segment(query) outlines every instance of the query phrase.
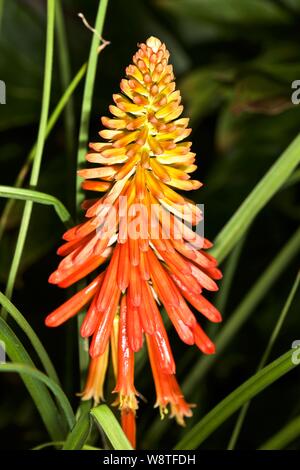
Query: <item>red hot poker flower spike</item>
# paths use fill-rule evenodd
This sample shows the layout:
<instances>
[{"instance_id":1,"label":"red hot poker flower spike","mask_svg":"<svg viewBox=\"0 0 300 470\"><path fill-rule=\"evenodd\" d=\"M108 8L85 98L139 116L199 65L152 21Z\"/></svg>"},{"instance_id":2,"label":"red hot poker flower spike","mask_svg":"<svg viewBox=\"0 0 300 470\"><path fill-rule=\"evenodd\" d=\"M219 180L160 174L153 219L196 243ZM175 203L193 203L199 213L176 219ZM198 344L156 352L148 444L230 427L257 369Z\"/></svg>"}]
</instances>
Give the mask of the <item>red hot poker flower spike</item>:
<instances>
[{"instance_id":1,"label":"red hot poker flower spike","mask_svg":"<svg viewBox=\"0 0 300 470\"><path fill-rule=\"evenodd\" d=\"M134 353L140 350L146 335L157 394L157 404L164 416L168 405L179 423L183 424L184 417L192 415L190 407L185 401L175 378L175 363L159 309L162 304L179 336L187 345L195 345L206 354L214 353L214 345L202 330L192 309L196 309L212 322L221 322L221 314L203 295L203 290L217 291L216 281L222 277L215 259L205 251L213 244L192 229L203 218L200 209L175 190L185 191L200 188L201 182L191 179L190 174L196 169L195 155L191 150L191 142L184 140L189 136L188 119L180 117L183 110L180 93L175 86L172 65L168 64L169 52L159 39L151 37L141 45L126 70L126 77L120 84L121 92L113 95L114 104L109 107L112 117L102 117L102 123L106 129L98 132L104 141L90 144L90 151L85 158L96 167L80 170L84 189L104 193L100 198L85 201L86 221L68 230L63 237L65 242L57 252L64 258L48 281L61 287L67 287L95 271L97 274L93 281L46 318L46 326L57 326L76 314L84 306L89 307L81 328L81 336L91 338L90 346L91 364L83 399L94 397L96 401L102 398L104 377L110 339L116 379L117 402L122 411L122 421L131 441L135 441L135 427L133 420L138 404L138 394L134 386Z\"/></svg>"}]
</instances>

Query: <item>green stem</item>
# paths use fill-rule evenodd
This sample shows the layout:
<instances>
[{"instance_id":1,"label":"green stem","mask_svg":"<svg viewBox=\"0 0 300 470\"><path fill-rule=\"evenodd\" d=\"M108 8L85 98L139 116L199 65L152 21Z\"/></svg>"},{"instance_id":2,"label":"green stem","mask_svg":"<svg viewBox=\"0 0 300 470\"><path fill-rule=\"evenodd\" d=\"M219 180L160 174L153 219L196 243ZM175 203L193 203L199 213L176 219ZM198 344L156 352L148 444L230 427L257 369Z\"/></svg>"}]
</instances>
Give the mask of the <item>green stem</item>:
<instances>
[{"instance_id":1,"label":"green stem","mask_svg":"<svg viewBox=\"0 0 300 470\"><path fill-rule=\"evenodd\" d=\"M89 127L93 94L97 67L98 55L98 50L100 43L99 37L95 34L93 34L88 61L86 77L83 95L81 114L79 136L77 159L77 165L79 169L85 160L85 156L88 142ZM83 384L86 371L89 363L88 340L81 337L80 332L80 327L83 319L84 313L80 313L77 317L78 331L79 366L80 370L81 384ZM108 0L101 0L98 6L98 10L94 28L98 32L101 37L108 3ZM76 184L76 206L78 211L82 200L81 179L77 177Z\"/></svg>"},{"instance_id":2,"label":"green stem","mask_svg":"<svg viewBox=\"0 0 300 470\"><path fill-rule=\"evenodd\" d=\"M65 108L64 115L65 139L67 159L67 180L69 183L67 186L67 198L68 206L74 216L75 210L74 199L75 195L73 182L75 173L75 160L74 155L75 145L75 117L74 104L72 96ZM58 55L60 66L60 71L62 87L62 90L66 90L71 80L71 72L69 48L66 33L63 13L61 5L61 1L58 1L56 5L56 29L58 44Z\"/></svg>"},{"instance_id":3,"label":"green stem","mask_svg":"<svg viewBox=\"0 0 300 470\"><path fill-rule=\"evenodd\" d=\"M267 362L275 342L277 339L284 321L286 317L294 298L296 293L299 286L300 276L300 271L298 273L292 287L284 306L274 328L266 348L257 369L257 372L261 370L265 366ZM240 412L235 426L230 439L228 446L228 450L233 450L235 447L243 425L247 412L251 402L249 400L242 408Z\"/></svg>"},{"instance_id":4,"label":"green stem","mask_svg":"<svg viewBox=\"0 0 300 470\"><path fill-rule=\"evenodd\" d=\"M86 73L87 65L85 62L79 70L66 90L60 99L52 113L48 121L45 138L47 138L51 132L59 118L66 105L82 79ZM31 149L24 164L19 173L14 184L14 187L18 188L22 186L30 169L33 160L34 160L36 153L36 142ZM9 200L5 206L1 217L0 224L0 240L2 237L4 232L11 213L14 206L14 200Z\"/></svg>"},{"instance_id":5,"label":"green stem","mask_svg":"<svg viewBox=\"0 0 300 470\"><path fill-rule=\"evenodd\" d=\"M44 146L50 100L51 85L53 56L55 5L55 0L48 0L47 5L47 22L46 45L43 92L41 114L37 142L36 154L34 160L30 180L31 189L37 186L40 170ZM31 201L26 201L17 242L7 282L5 294L10 299L12 295L24 247L29 226L33 204ZM3 309L1 314L5 317L5 312Z\"/></svg>"}]
</instances>

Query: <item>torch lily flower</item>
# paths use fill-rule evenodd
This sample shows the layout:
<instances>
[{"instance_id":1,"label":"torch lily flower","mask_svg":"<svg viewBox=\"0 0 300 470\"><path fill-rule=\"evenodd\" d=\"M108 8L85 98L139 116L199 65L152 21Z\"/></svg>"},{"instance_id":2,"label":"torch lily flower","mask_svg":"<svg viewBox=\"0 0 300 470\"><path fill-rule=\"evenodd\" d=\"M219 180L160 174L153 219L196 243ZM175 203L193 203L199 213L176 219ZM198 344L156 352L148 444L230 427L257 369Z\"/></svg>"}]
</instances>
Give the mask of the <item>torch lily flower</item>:
<instances>
[{"instance_id":1,"label":"torch lily flower","mask_svg":"<svg viewBox=\"0 0 300 470\"><path fill-rule=\"evenodd\" d=\"M201 183L189 176L196 168L195 155L191 150L191 142L184 140L189 136L188 119L180 117L182 110L180 92L176 90L172 66L168 64L169 52L159 39L151 37L140 45L120 84L121 92L113 95L114 104L109 107L112 117L102 117L103 130L98 133L104 141L91 143L86 159L97 166L78 171L83 180L82 188L104 195L84 202L86 221L68 230L63 236L65 242L58 250L58 254L64 257L57 269L49 278L49 282L65 288L93 273L95 277L90 283L46 318L46 325L52 327L58 326L75 315L85 306L88 310L81 326L81 336L91 338L90 345L91 364L83 399L94 397L97 402L103 397L103 385L110 341L116 377L117 402L121 410L123 426L133 445L135 440L134 418L138 407L138 394L134 385L134 355L141 349L146 338L157 394L157 402L163 417L169 404L172 415L182 425L186 416L191 416L191 406L186 403L175 378L175 363L159 308L162 304L182 341L189 345L195 344L205 355L214 353L214 346L199 324L192 307L213 322L221 321L221 313L203 296L203 290L214 291L218 289L216 282L222 276L215 259L205 251L213 245L194 229L203 216L198 206L175 190L187 191L200 188Z\"/></svg>"}]
</instances>

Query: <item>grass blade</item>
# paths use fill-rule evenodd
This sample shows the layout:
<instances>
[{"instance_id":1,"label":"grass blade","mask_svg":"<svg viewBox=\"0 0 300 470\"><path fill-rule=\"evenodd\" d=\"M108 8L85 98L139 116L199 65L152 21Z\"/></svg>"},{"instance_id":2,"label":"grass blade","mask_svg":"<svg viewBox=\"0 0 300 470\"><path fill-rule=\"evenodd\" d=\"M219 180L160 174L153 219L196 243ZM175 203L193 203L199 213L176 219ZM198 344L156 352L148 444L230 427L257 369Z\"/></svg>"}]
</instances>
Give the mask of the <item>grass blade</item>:
<instances>
[{"instance_id":1,"label":"grass blade","mask_svg":"<svg viewBox=\"0 0 300 470\"><path fill-rule=\"evenodd\" d=\"M257 371L261 370L265 366L267 362L275 342L280 332L281 328L296 294L297 290L299 286L300 276L300 271L298 273L292 287L284 306L274 328L268 343L261 360L258 366ZM233 450L235 447L243 425L247 412L251 402L249 401L244 405L240 411L237 421L231 436L228 446L228 450Z\"/></svg>"},{"instance_id":2,"label":"grass blade","mask_svg":"<svg viewBox=\"0 0 300 470\"><path fill-rule=\"evenodd\" d=\"M89 129L92 100L97 67L98 55L98 50L100 42L98 35L93 34L88 61L86 77L83 95L81 114L79 136L77 159L77 167L80 168L85 160L85 155L87 150ZM82 338L80 334L80 329L84 315L82 312L77 315L79 363L81 382L82 384L89 363L88 344L87 339ZM108 3L108 0L101 0L98 5L98 9L94 28L101 37ZM77 177L76 182L76 207L79 208L82 201L81 178Z\"/></svg>"},{"instance_id":3,"label":"grass blade","mask_svg":"<svg viewBox=\"0 0 300 470\"><path fill-rule=\"evenodd\" d=\"M0 0L0 32L1 34L2 24L3 17L4 7L4 1L6 0Z\"/></svg>"},{"instance_id":4,"label":"grass blade","mask_svg":"<svg viewBox=\"0 0 300 470\"><path fill-rule=\"evenodd\" d=\"M67 161L67 169L66 169L68 185L67 192L67 198L68 206L73 214L75 214L74 193L75 163L74 153L75 147L75 115L74 102L72 96L71 96L64 110L64 116L65 138ZM60 68L60 73L62 88L63 91L67 88L71 80L71 72L69 48L66 33L64 17L60 0L56 4L56 32L58 47L58 56Z\"/></svg>"},{"instance_id":5,"label":"grass blade","mask_svg":"<svg viewBox=\"0 0 300 470\"><path fill-rule=\"evenodd\" d=\"M278 450L283 449L286 447L300 436L300 415L290 422L277 433L270 438L264 443L260 446L259 450Z\"/></svg>"},{"instance_id":6,"label":"grass blade","mask_svg":"<svg viewBox=\"0 0 300 470\"><path fill-rule=\"evenodd\" d=\"M36 379L36 382L41 382L47 386L51 391L56 398L59 405L64 415L70 429L72 428L75 422L75 418L70 404L66 396L60 386L51 379L46 375L38 370L32 367L23 364L11 363L6 364L0 364L0 372L15 372L19 373L22 377L27 376L31 378Z\"/></svg>"},{"instance_id":7,"label":"grass blade","mask_svg":"<svg viewBox=\"0 0 300 470\"><path fill-rule=\"evenodd\" d=\"M188 431L175 447L176 450L187 450L196 448L206 439L225 421L245 403L258 394L281 377L297 366L292 361L293 350L290 350L271 363L263 369L254 375L231 393L207 414L189 431Z\"/></svg>"},{"instance_id":8,"label":"grass blade","mask_svg":"<svg viewBox=\"0 0 300 470\"><path fill-rule=\"evenodd\" d=\"M98 55L98 51L100 40L96 34L93 34L91 44L87 68L86 78L85 83L82 102L79 136L77 160L77 167L80 168L85 161L85 157L87 149L89 129L92 101L97 67ZM108 0L99 0L98 9L94 29L102 36L103 27L108 3ZM81 184L82 180L79 176L77 179L77 208L79 207L82 199Z\"/></svg>"},{"instance_id":9,"label":"grass blade","mask_svg":"<svg viewBox=\"0 0 300 470\"><path fill-rule=\"evenodd\" d=\"M55 0L47 0L47 23L46 44L43 91L41 112L37 143L36 153L34 158L30 180L31 189L37 186L44 147L45 141L46 131L50 99L52 72L53 56L54 34ZM20 263L25 243L31 216L33 204L31 201L26 201L16 246L7 282L5 294L10 299L12 295L18 270ZM2 314L5 318L5 312L2 308Z\"/></svg>"},{"instance_id":10,"label":"grass blade","mask_svg":"<svg viewBox=\"0 0 300 470\"><path fill-rule=\"evenodd\" d=\"M36 334L27 321L21 313L10 301L1 291L0 293L0 303L11 316L20 327L27 336L36 352L45 370L49 376L54 382L59 383L58 377L52 362L48 355L48 354L43 345Z\"/></svg>"},{"instance_id":11,"label":"grass blade","mask_svg":"<svg viewBox=\"0 0 300 470\"><path fill-rule=\"evenodd\" d=\"M17 188L6 186L0 185L0 197L9 198L19 200L24 200L38 203L53 206L58 216L62 222L66 227L70 227L73 222L70 213L60 200L53 196L49 194L29 189Z\"/></svg>"},{"instance_id":12,"label":"grass blade","mask_svg":"<svg viewBox=\"0 0 300 470\"><path fill-rule=\"evenodd\" d=\"M300 162L300 135L298 135L273 165L248 196L241 205L218 235L215 241L214 248L210 251L220 262L225 258L249 227L256 216L260 211L287 180Z\"/></svg>"},{"instance_id":13,"label":"grass blade","mask_svg":"<svg viewBox=\"0 0 300 470\"><path fill-rule=\"evenodd\" d=\"M296 256L300 249L300 228L296 232L269 265L239 305L232 314L216 339L217 353L212 356L201 357L190 371L188 376L183 385L183 390L188 394L198 382L202 379L237 332L248 319L255 308L264 297L266 293L295 256Z\"/></svg>"},{"instance_id":14,"label":"grass blade","mask_svg":"<svg viewBox=\"0 0 300 470\"><path fill-rule=\"evenodd\" d=\"M121 427L111 410L105 405L101 405L92 409L90 413L104 432L108 438L112 445L115 450L133 450L130 444Z\"/></svg>"},{"instance_id":15,"label":"grass blade","mask_svg":"<svg viewBox=\"0 0 300 470\"><path fill-rule=\"evenodd\" d=\"M67 423L63 422L57 407L52 398L48 390L43 383L41 383L31 377L20 375L36 406L39 413L52 440L60 440L64 439L64 434L67 429ZM21 363L33 368L35 366L29 355L20 341L11 329L0 316L0 339L4 342L7 354L12 361L17 363Z\"/></svg>"},{"instance_id":16,"label":"grass blade","mask_svg":"<svg viewBox=\"0 0 300 470\"><path fill-rule=\"evenodd\" d=\"M51 132L59 118L66 105L82 79L86 71L87 65L85 62L79 70L57 104L50 117L47 125L46 134L45 138L47 138ZM24 165L19 173L15 182L14 187L18 188L22 186L24 182L29 170L36 153L36 142L31 149L26 160ZM14 200L9 200L6 204L3 211L0 222L0 239L2 238L6 225L12 210L14 206Z\"/></svg>"},{"instance_id":17,"label":"grass blade","mask_svg":"<svg viewBox=\"0 0 300 470\"><path fill-rule=\"evenodd\" d=\"M239 261L246 237L247 236L243 236L239 241L236 246L232 251L226 263L225 267L223 271L223 276L219 290L216 296L215 303L216 308L222 313L223 322L225 315L226 307L228 300L233 281ZM207 335L212 338L214 338L217 331L218 331L218 327L215 323L210 323L207 330Z\"/></svg>"},{"instance_id":18,"label":"grass blade","mask_svg":"<svg viewBox=\"0 0 300 470\"><path fill-rule=\"evenodd\" d=\"M78 450L82 449L89 435L91 426L91 422L90 418L89 409L86 409L80 416L71 432L69 434L63 446L63 450Z\"/></svg>"},{"instance_id":19,"label":"grass blade","mask_svg":"<svg viewBox=\"0 0 300 470\"><path fill-rule=\"evenodd\" d=\"M32 450L41 450L46 449L50 447L62 447L64 443L64 441L51 441L39 445L31 449Z\"/></svg>"}]
</instances>

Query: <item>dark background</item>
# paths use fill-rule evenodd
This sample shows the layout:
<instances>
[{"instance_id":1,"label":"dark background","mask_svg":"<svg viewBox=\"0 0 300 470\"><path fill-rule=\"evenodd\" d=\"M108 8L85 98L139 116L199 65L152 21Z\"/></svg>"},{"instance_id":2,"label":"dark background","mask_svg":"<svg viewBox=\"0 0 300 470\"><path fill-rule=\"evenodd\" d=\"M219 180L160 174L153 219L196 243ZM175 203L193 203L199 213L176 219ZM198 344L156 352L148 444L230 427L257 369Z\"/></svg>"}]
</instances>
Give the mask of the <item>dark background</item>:
<instances>
[{"instance_id":1,"label":"dark background","mask_svg":"<svg viewBox=\"0 0 300 470\"><path fill-rule=\"evenodd\" d=\"M90 140L97 141L101 115L107 115L112 93L116 92L137 45L151 35L156 35L167 44L185 107L185 115L191 117L193 148L197 155L197 176L204 184L204 188L188 195L196 201L205 204L206 234L212 240L255 185L296 135L300 126L300 107L291 103L291 82L300 78L300 0L267 1L251 0L110 0L103 35L111 44L100 55L92 109ZM41 100L46 23L46 1L5 0L1 21L0 42L0 79L7 83L7 104L0 107L0 184L12 185L37 135ZM48 275L55 269L58 259L55 252L64 228L51 207L35 205L14 295L12 300L39 334L57 368L65 389L75 406L79 403L74 393L79 391L75 320L57 330L46 330L43 318L64 299L66 293L47 283ZM198 405L188 423L188 428L236 387L254 373L295 277L298 264L295 259L263 298L249 319L206 376L186 398ZM297 197L300 188L293 184L277 193L256 219L247 235L224 313L225 321L299 225L300 212ZM237 447L250 449L255 448L300 412L300 377L297 369L278 381L253 401ZM38 415L20 379L14 373L0 376L1 397L0 408L0 449L24 449L49 440ZM73 96L76 131L69 150L66 142L64 122L61 118L46 143L38 189L55 195L72 210L75 173L69 171L75 163L82 95L82 83ZM90 23L94 24L97 2L89 0L62 0L70 55L72 78L88 57L91 35L78 18L76 13L83 12ZM167 448L173 445L183 431L174 424L159 434L148 431L159 411L151 409L156 398L148 364L136 379L137 388L149 400L145 406L142 402L138 415L138 447ZM0 244L0 284L4 292L20 221L23 203L17 203ZM294 340L299 339L299 295L291 309L272 354L273 359L289 348ZM200 352L194 348L191 353L171 332L171 339L175 356L178 360L179 381L183 383ZM202 448L225 449L235 420L230 419L203 444ZM51 102L51 110L63 93L56 45ZM300 441L290 447L300 449ZM111 397L107 392L107 402L111 404ZM6 200L0 200L1 208Z\"/></svg>"}]
</instances>

